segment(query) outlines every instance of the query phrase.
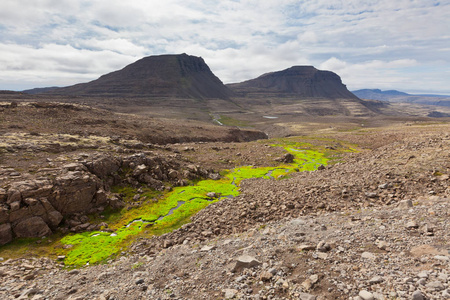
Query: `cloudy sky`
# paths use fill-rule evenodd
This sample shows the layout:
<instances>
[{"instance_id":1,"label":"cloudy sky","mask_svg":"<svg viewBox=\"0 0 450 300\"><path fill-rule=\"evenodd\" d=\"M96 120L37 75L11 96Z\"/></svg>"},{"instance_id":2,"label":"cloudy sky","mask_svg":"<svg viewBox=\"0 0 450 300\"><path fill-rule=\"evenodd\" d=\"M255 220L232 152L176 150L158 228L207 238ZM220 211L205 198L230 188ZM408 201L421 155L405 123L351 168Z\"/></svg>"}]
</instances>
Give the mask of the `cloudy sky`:
<instances>
[{"instance_id":1,"label":"cloudy sky","mask_svg":"<svg viewBox=\"0 0 450 300\"><path fill-rule=\"evenodd\" d=\"M0 0L0 89L21 90L29 88L51 86L64 86L96 79L101 75L121 68L145 56L184 53L203 57L214 73L225 83L238 82L256 77L266 72L282 70L294 65L314 65L317 69L336 71L351 90L366 88L395 89L415 93L424 92L450 94L450 0L231 0L49 0Z\"/></svg>"}]
</instances>

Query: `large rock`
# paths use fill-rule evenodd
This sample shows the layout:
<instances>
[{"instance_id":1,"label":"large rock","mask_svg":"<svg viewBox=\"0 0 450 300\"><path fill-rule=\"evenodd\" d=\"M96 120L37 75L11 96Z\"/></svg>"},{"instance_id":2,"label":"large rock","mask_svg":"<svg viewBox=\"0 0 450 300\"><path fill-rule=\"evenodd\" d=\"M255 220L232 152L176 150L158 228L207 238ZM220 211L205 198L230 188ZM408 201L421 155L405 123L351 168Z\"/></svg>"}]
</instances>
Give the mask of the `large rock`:
<instances>
[{"instance_id":1,"label":"large rock","mask_svg":"<svg viewBox=\"0 0 450 300\"><path fill-rule=\"evenodd\" d=\"M106 177L111 175L115 173L119 170L121 165L121 161L117 158L111 156L107 156L105 155L92 160L92 161L85 163L85 165L91 173L95 174L97 176L102 179L105 179Z\"/></svg>"},{"instance_id":2,"label":"large rock","mask_svg":"<svg viewBox=\"0 0 450 300\"><path fill-rule=\"evenodd\" d=\"M52 234L52 232L48 226L41 217L32 217L19 222L13 229L14 233L18 238L25 237L41 237L46 236Z\"/></svg>"},{"instance_id":3,"label":"large rock","mask_svg":"<svg viewBox=\"0 0 450 300\"><path fill-rule=\"evenodd\" d=\"M255 258L251 256L247 255L242 255L236 260L235 264L232 269L232 272L235 272L241 269L245 268L249 268L260 265L262 263Z\"/></svg>"},{"instance_id":4,"label":"large rock","mask_svg":"<svg viewBox=\"0 0 450 300\"><path fill-rule=\"evenodd\" d=\"M9 215L8 210L4 207L0 207L0 224L6 223L9 219Z\"/></svg>"},{"instance_id":5,"label":"large rock","mask_svg":"<svg viewBox=\"0 0 450 300\"><path fill-rule=\"evenodd\" d=\"M62 214L59 212L55 210L48 213L48 223L50 226L55 228L56 227L60 224L63 218Z\"/></svg>"},{"instance_id":6,"label":"large rock","mask_svg":"<svg viewBox=\"0 0 450 300\"><path fill-rule=\"evenodd\" d=\"M9 223L5 223L7 224L1 224L0 227L0 245L3 245L8 243L12 241L13 239L11 224Z\"/></svg>"},{"instance_id":7,"label":"large rock","mask_svg":"<svg viewBox=\"0 0 450 300\"><path fill-rule=\"evenodd\" d=\"M89 211L93 206L94 197L100 184L98 177L88 173L80 172L68 172L67 174L57 177L56 180L55 189L53 195L49 200L54 208L62 214L70 214Z\"/></svg>"}]
</instances>

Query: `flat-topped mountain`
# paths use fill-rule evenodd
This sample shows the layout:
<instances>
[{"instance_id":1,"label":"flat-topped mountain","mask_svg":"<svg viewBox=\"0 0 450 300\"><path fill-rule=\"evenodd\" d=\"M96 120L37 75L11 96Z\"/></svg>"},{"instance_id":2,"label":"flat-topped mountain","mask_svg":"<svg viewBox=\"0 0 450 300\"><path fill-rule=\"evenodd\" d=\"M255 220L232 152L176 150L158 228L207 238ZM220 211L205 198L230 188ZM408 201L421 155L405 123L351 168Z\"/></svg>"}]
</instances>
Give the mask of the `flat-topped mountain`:
<instances>
[{"instance_id":1,"label":"flat-topped mountain","mask_svg":"<svg viewBox=\"0 0 450 300\"><path fill-rule=\"evenodd\" d=\"M317 69L312 66L295 66L281 71L266 73L254 79L238 83L227 85L232 89L240 94L255 93L262 93L291 94L307 98L330 98L335 99L339 98L344 99L358 99L355 95L350 92L342 82L340 77L335 73L328 71L322 71Z\"/></svg>"},{"instance_id":2,"label":"flat-topped mountain","mask_svg":"<svg viewBox=\"0 0 450 300\"><path fill-rule=\"evenodd\" d=\"M178 55L169 55L151 56L143 58L129 65L122 69L102 76L96 80L67 87L55 89L47 92L54 94L85 96L135 96L189 98L209 99L213 98L220 99L228 99L233 93L230 89L225 86L213 73L202 58L183 54Z\"/></svg>"}]
</instances>

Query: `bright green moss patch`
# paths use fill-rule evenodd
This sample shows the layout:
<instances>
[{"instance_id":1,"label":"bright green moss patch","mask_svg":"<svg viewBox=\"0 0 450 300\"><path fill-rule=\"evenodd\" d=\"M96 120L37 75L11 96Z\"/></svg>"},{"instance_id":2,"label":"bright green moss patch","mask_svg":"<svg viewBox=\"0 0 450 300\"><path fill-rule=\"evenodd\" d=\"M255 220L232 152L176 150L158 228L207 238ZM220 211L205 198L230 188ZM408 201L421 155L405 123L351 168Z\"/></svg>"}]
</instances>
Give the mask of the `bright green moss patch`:
<instances>
[{"instance_id":1,"label":"bright green moss patch","mask_svg":"<svg viewBox=\"0 0 450 300\"><path fill-rule=\"evenodd\" d=\"M88 264L93 264L101 262L115 255L123 249L129 242L127 244L127 238L136 235L142 231L143 227L143 222L133 222L113 233L107 232L100 232L96 231L92 232L87 232L65 236L61 241L62 244L68 245L72 245L72 247L66 255L64 263L68 266L78 266Z\"/></svg>"},{"instance_id":2,"label":"bright green moss patch","mask_svg":"<svg viewBox=\"0 0 450 300\"><path fill-rule=\"evenodd\" d=\"M139 236L149 236L169 232L190 221L191 216L212 203L218 201L223 197L239 195L239 185L242 180L250 178L283 179L293 173L301 171L312 171L330 162L344 152L354 152L352 148L341 145L334 141L321 141L321 145L316 145L290 138L280 140L271 146L282 147L294 156L293 164L281 164L275 167L238 166L234 169L219 171L223 179L217 180L201 180L190 186L178 187L169 192L160 192L143 188L140 201L144 201L141 206L130 210L124 209L119 212L105 212L105 220L114 231L113 233L100 231L68 235L60 240L58 249L53 252L59 255L64 254L66 257L64 262L66 266L78 266L103 262L115 256L122 251ZM112 191L123 195L126 202L132 202L137 190L128 186L115 186ZM218 196L212 199L206 195L212 191ZM332 142L339 145L335 147L326 147Z\"/></svg>"}]
</instances>

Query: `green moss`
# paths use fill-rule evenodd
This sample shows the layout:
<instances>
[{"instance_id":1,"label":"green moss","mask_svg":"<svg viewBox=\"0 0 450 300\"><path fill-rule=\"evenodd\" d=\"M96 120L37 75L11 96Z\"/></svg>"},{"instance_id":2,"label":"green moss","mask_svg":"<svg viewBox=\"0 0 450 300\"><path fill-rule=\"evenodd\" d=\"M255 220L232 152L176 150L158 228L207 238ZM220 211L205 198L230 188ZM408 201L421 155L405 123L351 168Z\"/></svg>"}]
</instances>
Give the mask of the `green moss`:
<instances>
[{"instance_id":1,"label":"green moss","mask_svg":"<svg viewBox=\"0 0 450 300\"><path fill-rule=\"evenodd\" d=\"M72 247L66 255L64 262L66 266L78 266L88 264L94 264L102 262L111 257L116 255L130 243L129 237L137 234L142 231L143 226L143 222L134 222L116 231L115 233L93 231L95 232L87 232L65 236L61 241L62 244L68 245L72 245Z\"/></svg>"},{"instance_id":2,"label":"green moss","mask_svg":"<svg viewBox=\"0 0 450 300\"><path fill-rule=\"evenodd\" d=\"M116 256L134 241L136 237L162 234L173 230L190 221L191 216L222 197L239 195L239 185L242 180L250 178L283 179L296 172L316 170L319 166L328 164L331 159L336 159L344 152L350 152L355 150L345 146L330 149L325 146L331 141L323 140L321 145L314 145L298 139L282 139L271 145L277 147L282 147L288 152L294 155L294 162L290 164L281 164L275 167L265 167L243 166L230 170L221 170L222 180L201 180L192 185L183 187L176 187L170 192L160 192L143 188L142 196L146 197L147 201L137 208L129 209L124 209L118 212L110 211L104 211L105 220L114 233L101 231L67 235L57 243L53 243L53 255L59 255L64 254L66 257L64 262L66 266L77 266L100 263ZM131 201L137 192L135 188L127 186L114 186L111 191L122 194L127 202ZM206 196L210 192L214 192L219 198L211 199Z\"/></svg>"}]
</instances>

